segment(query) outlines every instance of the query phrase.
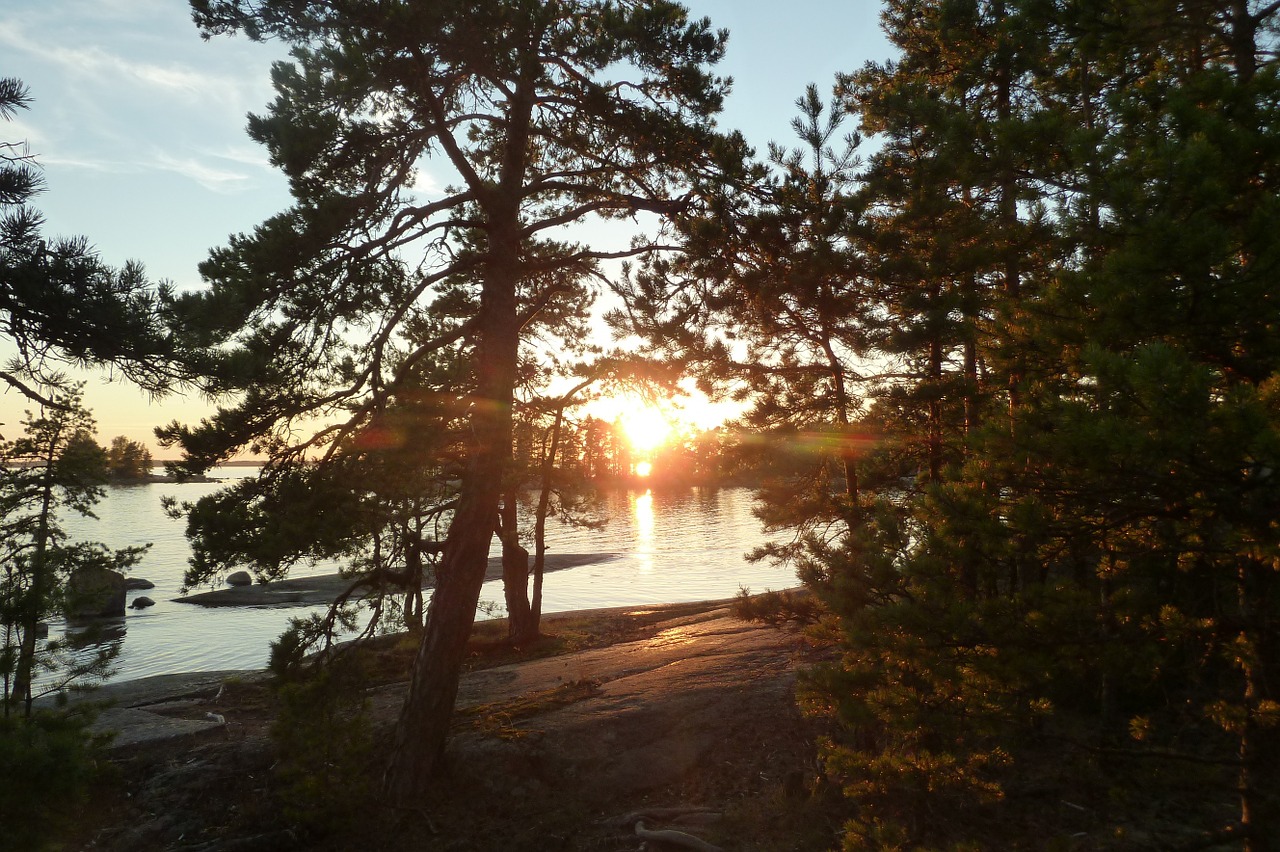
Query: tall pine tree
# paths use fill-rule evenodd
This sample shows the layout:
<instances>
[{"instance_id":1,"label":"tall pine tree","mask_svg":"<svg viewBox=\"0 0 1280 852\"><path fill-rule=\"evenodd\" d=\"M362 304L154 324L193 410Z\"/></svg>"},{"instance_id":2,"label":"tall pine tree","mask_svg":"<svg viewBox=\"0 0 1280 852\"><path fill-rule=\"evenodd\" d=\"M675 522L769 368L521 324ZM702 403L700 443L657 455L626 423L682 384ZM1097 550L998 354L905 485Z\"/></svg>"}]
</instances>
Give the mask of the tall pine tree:
<instances>
[{"instance_id":1,"label":"tall pine tree","mask_svg":"<svg viewBox=\"0 0 1280 852\"><path fill-rule=\"evenodd\" d=\"M550 305L581 298L581 283L601 260L642 255L663 245L659 236L608 249L556 240L564 227L594 218L676 217L697 203L705 178L716 176L714 157L741 146L716 134L710 119L720 106L726 84L706 71L723 51L724 36L666 0L586 0L414 3L335 0L195 0L196 20L206 34L238 31L291 44L294 60L274 69L278 97L268 115L251 119L251 131L290 178L295 206L214 254L202 270L213 286L186 305L186 332L207 345L208 390L244 393L243 404L229 407L203 427L169 431L203 465L256 441L290 465L314 448L329 452L407 389L419 386L418 366L443 346L466 345L474 378L464 388L431 388L466 402L465 468L446 540L430 614L395 741L386 790L397 802L412 803L434 771L446 737L460 668L512 459L512 407L521 337ZM438 302L451 281L464 289L464 311L435 337L413 335L426 307ZM340 424L293 442L291 429L311 415L334 416ZM441 169L447 190L428 193L414 189L419 169Z\"/></svg>"}]
</instances>

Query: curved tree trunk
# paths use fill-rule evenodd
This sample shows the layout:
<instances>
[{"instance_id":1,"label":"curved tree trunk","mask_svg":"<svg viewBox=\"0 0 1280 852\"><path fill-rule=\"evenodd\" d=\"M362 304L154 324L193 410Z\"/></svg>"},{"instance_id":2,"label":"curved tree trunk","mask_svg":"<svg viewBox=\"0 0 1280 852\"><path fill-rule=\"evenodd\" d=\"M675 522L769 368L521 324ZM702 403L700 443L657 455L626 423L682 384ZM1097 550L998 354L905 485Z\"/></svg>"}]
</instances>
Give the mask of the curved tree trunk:
<instances>
[{"instance_id":1,"label":"curved tree trunk","mask_svg":"<svg viewBox=\"0 0 1280 852\"><path fill-rule=\"evenodd\" d=\"M516 261L519 243L516 210L512 207L509 228L494 227L491 236L491 261L484 281L479 321L477 362L479 381L471 418L473 436L457 508L449 529L423 637L414 661L409 692L395 730L391 760L384 778L384 791L396 805L413 807L437 770L448 735L462 665L488 563L489 546L497 523L502 487L511 456L513 390L515 385L519 336L516 293L519 271Z\"/></svg>"},{"instance_id":2,"label":"curved tree trunk","mask_svg":"<svg viewBox=\"0 0 1280 852\"><path fill-rule=\"evenodd\" d=\"M498 494L494 479L465 490L447 542L422 641L414 661L410 688L395 731L392 757L384 781L384 790L398 806L413 806L435 772L443 753L457 692L458 681L484 577Z\"/></svg>"}]
</instances>

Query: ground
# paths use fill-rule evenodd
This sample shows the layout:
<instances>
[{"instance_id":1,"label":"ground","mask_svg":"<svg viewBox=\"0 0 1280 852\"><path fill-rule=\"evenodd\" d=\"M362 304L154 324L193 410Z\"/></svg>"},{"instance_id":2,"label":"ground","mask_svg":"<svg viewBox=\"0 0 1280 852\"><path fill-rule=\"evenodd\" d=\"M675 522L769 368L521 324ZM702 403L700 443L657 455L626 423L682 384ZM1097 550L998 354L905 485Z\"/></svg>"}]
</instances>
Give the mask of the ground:
<instances>
[{"instance_id":1,"label":"ground","mask_svg":"<svg viewBox=\"0 0 1280 852\"><path fill-rule=\"evenodd\" d=\"M386 637L365 657L362 710L327 704L321 692L281 691L262 673L157 679L116 688L117 706L99 722L120 732L111 759L116 771L67 831L64 848L122 852L163 849L209 852L264 850L565 850L698 848L642 838L636 831L674 830L724 849L830 849L838 831L834 796L817 780L814 727L797 712L794 696L797 669L821 654L797 630L749 624L734 617L724 601L599 611L544 618L545 638L531 648L511 649L502 642L502 622L483 625L473 641L472 669L463 677L445 774L418 809L396 811L379 804L375 792L382 751L403 700L413 637Z\"/></svg>"}]
</instances>

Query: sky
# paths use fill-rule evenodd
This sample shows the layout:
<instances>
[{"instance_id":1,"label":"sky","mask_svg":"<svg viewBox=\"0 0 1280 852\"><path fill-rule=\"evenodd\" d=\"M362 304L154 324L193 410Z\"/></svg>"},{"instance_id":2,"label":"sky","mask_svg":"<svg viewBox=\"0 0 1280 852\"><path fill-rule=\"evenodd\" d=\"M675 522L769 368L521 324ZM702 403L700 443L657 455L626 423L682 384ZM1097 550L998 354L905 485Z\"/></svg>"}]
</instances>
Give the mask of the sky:
<instances>
[{"instance_id":1,"label":"sky","mask_svg":"<svg viewBox=\"0 0 1280 852\"><path fill-rule=\"evenodd\" d=\"M86 237L111 265L139 259L154 279L167 279L181 288L201 286L197 265L231 234L246 232L290 204L286 182L244 132L248 112L263 112L273 96L269 78L270 63L287 57L281 45L225 36L203 42L191 21L186 0L0 0L0 77L18 77L27 84L34 102L12 122L0 123L0 141L26 141L42 168L47 190L35 200L51 235ZM811 82L828 94L837 74L890 58L891 51L878 26L879 2L867 0L685 0L689 9L730 32L728 51L717 72L735 81L720 125L741 130L760 153L771 140L790 144L794 102ZM153 428L175 419L190 423L213 411L205 400L172 396L156 401L127 384L98 373L87 376L86 402L96 415L103 443L118 434L154 446ZM0 395L0 423L16 424L29 403L14 391Z\"/></svg>"}]
</instances>

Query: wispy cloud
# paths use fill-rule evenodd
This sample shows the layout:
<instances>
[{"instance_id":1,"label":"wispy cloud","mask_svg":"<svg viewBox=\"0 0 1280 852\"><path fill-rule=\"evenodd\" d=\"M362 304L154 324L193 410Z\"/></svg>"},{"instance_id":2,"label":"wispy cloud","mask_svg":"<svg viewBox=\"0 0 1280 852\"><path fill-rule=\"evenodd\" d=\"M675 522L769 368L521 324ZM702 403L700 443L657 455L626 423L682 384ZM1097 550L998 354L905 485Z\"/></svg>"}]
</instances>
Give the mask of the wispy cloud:
<instances>
[{"instance_id":1,"label":"wispy cloud","mask_svg":"<svg viewBox=\"0 0 1280 852\"><path fill-rule=\"evenodd\" d=\"M44 137L41 131L35 126L25 121L21 118L16 117L5 121L0 119L0 141L27 147L27 152L17 152L23 154L27 153L36 154Z\"/></svg>"},{"instance_id":2,"label":"wispy cloud","mask_svg":"<svg viewBox=\"0 0 1280 852\"><path fill-rule=\"evenodd\" d=\"M104 174L139 174L151 171L157 171L176 174L189 180L212 192L227 195L235 194L254 188L257 182L249 175L239 171L219 167L193 156L183 157L161 152L144 159L119 159L76 156L53 156L40 159L41 164L59 169L75 169Z\"/></svg>"},{"instance_id":3,"label":"wispy cloud","mask_svg":"<svg viewBox=\"0 0 1280 852\"><path fill-rule=\"evenodd\" d=\"M165 154L159 154L151 161L151 166L158 169L179 174L199 184L210 191L225 194L231 194L245 190L253 184L249 176L239 172L215 167L191 157L180 158Z\"/></svg>"},{"instance_id":4,"label":"wispy cloud","mask_svg":"<svg viewBox=\"0 0 1280 852\"><path fill-rule=\"evenodd\" d=\"M416 170L409 189L416 194L428 198L438 198L444 195L444 186L435 176L419 165Z\"/></svg>"},{"instance_id":5,"label":"wispy cloud","mask_svg":"<svg viewBox=\"0 0 1280 852\"><path fill-rule=\"evenodd\" d=\"M0 22L0 46L55 66L75 79L92 82L94 87L117 86L126 89L138 88L157 94L173 94L188 99L198 97L203 105L214 101L241 111L247 100L247 90L255 86L254 81L199 70L180 62L163 63L138 61L95 45L70 45L27 32L16 21Z\"/></svg>"},{"instance_id":6,"label":"wispy cloud","mask_svg":"<svg viewBox=\"0 0 1280 852\"><path fill-rule=\"evenodd\" d=\"M136 164L108 159L70 156L55 156L39 157L40 165L61 168L80 169L94 172L114 174L124 174L138 171Z\"/></svg>"},{"instance_id":7,"label":"wispy cloud","mask_svg":"<svg viewBox=\"0 0 1280 852\"><path fill-rule=\"evenodd\" d=\"M237 164L254 167L271 172L275 171L270 163L269 158L264 148L255 144L225 148L217 150L207 149L200 151L204 155L225 160Z\"/></svg>"}]
</instances>

